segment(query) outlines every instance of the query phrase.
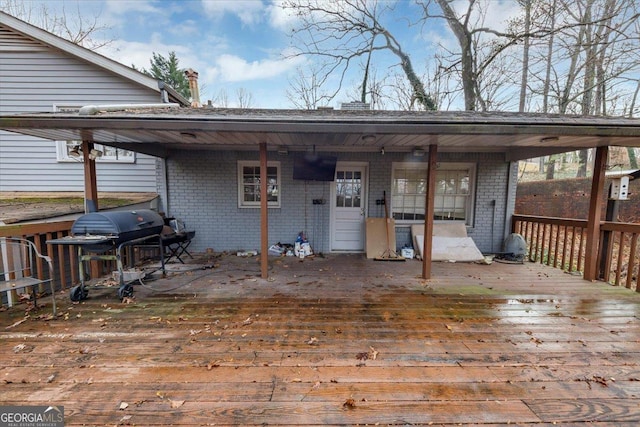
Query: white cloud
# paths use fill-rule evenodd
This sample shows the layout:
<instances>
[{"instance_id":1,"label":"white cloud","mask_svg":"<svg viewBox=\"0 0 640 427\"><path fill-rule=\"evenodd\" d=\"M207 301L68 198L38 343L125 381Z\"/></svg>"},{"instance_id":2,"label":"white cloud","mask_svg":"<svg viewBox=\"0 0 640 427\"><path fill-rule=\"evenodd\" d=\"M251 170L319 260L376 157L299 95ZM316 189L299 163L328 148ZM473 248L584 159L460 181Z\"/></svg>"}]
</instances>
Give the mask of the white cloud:
<instances>
[{"instance_id":1,"label":"white cloud","mask_svg":"<svg viewBox=\"0 0 640 427\"><path fill-rule=\"evenodd\" d=\"M296 67L302 60L301 58L290 58L277 60L271 59L267 59L249 62L235 55L225 54L218 57L216 61L216 72L222 81L231 82L247 81L251 80L268 79L286 73Z\"/></svg>"},{"instance_id":2,"label":"white cloud","mask_svg":"<svg viewBox=\"0 0 640 427\"><path fill-rule=\"evenodd\" d=\"M162 35L158 33L153 33L149 42L132 42L120 39L114 41L107 47L100 49L99 53L114 59L123 64L128 66L135 65L138 69L150 67L150 61L154 52L167 57L170 52L175 52L182 68L196 68L199 62L196 55L187 47L180 45L175 45L167 44L162 41Z\"/></svg>"},{"instance_id":3,"label":"white cloud","mask_svg":"<svg viewBox=\"0 0 640 427\"><path fill-rule=\"evenodd\" d=\"M477 2L474 6L471 16L470 23L471 27L477 26L481 26L493 29L493 30L502 31L506 29L507 20L511 19L517 16L522 10L517 1L509 0L486 0L482 2ZM469 7L468 1L464 0L457 0L452 3L452 7L459 18L465 16ZM478 20L483 22L477 25ZM481 10L484 16L480 16Z\"/></svg>"},{"instance_id":4,"label":"white cloud","mask_svg":"<svg viewBox=\"0 0 640 427\"><path fill-rule=\"evenodd\" d=\"M501 31L507 30L508 21L522 14L522 9L518 2L514 1L503 1L489 2L488 12L486 17L485 24L487 27Z\"/></svg>"},{"instance_id":5,"label":"white cloud","mask_svg":"<svg viewBox=\"0 0 640 427\"><path fill-rule=\"evenodd\" d=\"M191 36L194 35L198 35L201 33L201 29L198 27L198 23L194 20L191 19L176 23L170 26L168 30L169 33L179 36L183 36L187 35Z\"/></svg>"},{"instance_id":6,"label":"white cloud","mask_svg":"<svg viewBox=\"0 0 640 427\"><path fill-rule=\"evenodd\" d=\"M266 8L270 26L282 31L287 32L296 25L299 19L289 10L284 9L282 6L285 0L273 0L271 4Z\"/></svg>"},{"instance_id":7,"label":"white cloud","mask_svg":"<svg viewBox=\"0 0 640 427\"><path fill-rule=\"evenodd\" d=\"M129 1L115 0L105 0L105 9L107 13L114 15L125 15L133 12L146 13L162 13L162 9L155 6L156 2L147 0L133 0Z\"/></svg>"},{"instance_id":8,"label":"white cloud","mask_svg":"<svg viewBox=\"0 0 640 427\"><path fill-rule=\"evenodd\" d=\"M248 25L252 25L261 22L265 7L262 1L250 0L202 0L202 6L205 13L210 17L216 19L220 19L227 13L235 15L240 19L243 24Z\"/></svg>"}]
</instances>

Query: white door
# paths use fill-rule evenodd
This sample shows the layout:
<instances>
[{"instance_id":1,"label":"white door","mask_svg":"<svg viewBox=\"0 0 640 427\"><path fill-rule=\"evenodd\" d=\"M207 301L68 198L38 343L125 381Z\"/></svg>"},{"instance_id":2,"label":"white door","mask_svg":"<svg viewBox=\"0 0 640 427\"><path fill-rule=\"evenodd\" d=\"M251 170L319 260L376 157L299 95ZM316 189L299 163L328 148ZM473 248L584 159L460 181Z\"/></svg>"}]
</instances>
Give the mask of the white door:
<instances>
[{"instance_id":1,"label":"white door","mask_svg":"<svg viewBox=\"0 0 640 427\"><path fill-rule=\"evenodd\" d=\"M336 176L331 189L332 206L331 213L331 251L363 252L365 240L365 218L367 179L367 163L345 163L338 162L336 169Z\"/></svg>"}]
</instances>

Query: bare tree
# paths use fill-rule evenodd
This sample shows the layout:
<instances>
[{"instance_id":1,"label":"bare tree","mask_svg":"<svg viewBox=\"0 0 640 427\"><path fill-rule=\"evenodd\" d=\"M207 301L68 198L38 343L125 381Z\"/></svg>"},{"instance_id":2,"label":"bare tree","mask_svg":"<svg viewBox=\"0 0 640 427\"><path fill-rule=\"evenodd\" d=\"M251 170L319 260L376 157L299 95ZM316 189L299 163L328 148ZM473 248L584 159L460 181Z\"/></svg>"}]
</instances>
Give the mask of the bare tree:
<instances>
[{"instance_id":1,"label":"bare tree","mask_svg":"<svg viewBox=\"0 0 640 427\"><path fill-rule=\"evenodd\" d=\"M533 33L547 34L539 43L531 44L531 59L526 66L528 78L527 89L534 100L538 98L541 112L554 111L563 114L599 115L628 113L628 106L633 103L633 90L629 90L629 82L637 82L637 74L640 70L638 18L638 4L623 0L540 0L533 2L532 15ZM578 175L585 176L590 154L586 150L578 153L579 162ZM553 178L557 156L550 156L547 163L547 178Z\"/></svg>"},{"instance_id":2,"label":"bare tree","mask_svg":"<svg viewBox=\"0 0 640 427\"><path fill-rule=\"evenodd\" d=\"M253 105L253 96L247 89L243 88L237 88L236 91L236 96L238 104L238 108L251 108Z\"/></svg>"},{"instance_id":3,"label":"bare tree","mask_svg":"<svg viewBox=\"0 0 640 427\"><path fill-rule=\"evenodd\" d=\"M212 104L216 107L223 108L228 108L229 106L229 98L227 90L225 88L221 88L223 89L220 89L212 100Z\"/></svg>"},{"instance_id":4,"label":"bare tree","mask_svg":"<svg viewBox=\"0 0 640 427\"><path fill-rule=\"evenodd\" d=\"M524 23L524 29L525 33L523 50L522 55L522 62L521 79L520 90L519 105L518 112L524 112L526 103L529 62L529 54L530 38L528 34L531 30L531 14L532 4L531 0L519 0L520 4L524 7L525 12Z\"/></svg>"},{"instance_id":5,"label":"bare tree","mask_svg":"<svg viewBox=\"0 0 640 427\"><path fill-rule=\"evenodd\" d=\"M295 76L289 79L289 86L286 91L286 95L289 100L296 108L303 109L316 109L317 107L326 105L332 98L321 86L321 77L317 69L311 66L306 73L303 68L297 68L297 72Z\"/></svg>"},{"instance_id":6,"label":"bare tree","mask_svg":"<svg viewBox=\"0 0 640 427\"><path fill-rule=\"evenodd\" d=\"M13 16L65 39L71 42L92 50L96 50L112 43L114 39L103 36L112 28L100 23L100 13L90 16L81 12L79 2L74 12L69 12L63 3L62 12L57 12L53 9L46 2L40 3L29 2L22 0L0 0L0 9Z\"/></svg>"},{"instance_id":7,"label":"bare tree","mask_svg":"<svg viewBox=\"0 0 640 427\"><path fill-rule=\"evenodd\" d=\"M375 109L379 110L386 109L393 105L395 107L396 101L395 97L392 97L390 90L391 89L389 81L393 78L392 74L388 71L380 75L376 67L370 64L364 64L363 71L366 77L363 81L355 84L347 93L348 99L357 99L361 102L369 104L371 109ZM409 98L412 98L410 93Z\"/></svg>"},{"instance_id":8,"label":"bare tree","mask_svg":"<svg viewBox=\"0 0 640 427\"><path fill-rule=\"evenodd\" d=\"M467 7L465 11L459 15L454 9L451 0L424 0L419 2L423 9L425 21L429 19L444 19L458 41L460 52L452 52L449 66L444 68L450 72L458 74L464 97L464 109L472 111L478 109L487 110L487 96L483 96L483 91L488 88L482 86L482 81L489 72L491 66L497 63L504 52L518 43L527 35L531 37L531 33L517 33L503 32L484 26L485 12L481 3L475 0L468 0ZM432 3L435 2L439 7L441 14L436 13ZM491 90L495 93L495 87Z\"/></svg>"},{"instance_id":9,"label":"bare tree","mask_svg":"<svg viewBox=\"0 0 640 427\"><path fill-rule=\"evenodd\" d=\"M411 58L391 32L383 24L383 17L393 11L392 4L375 0L343 0L339 2L329 2L322 0L286 0L282 6L297 16L302 24L293 30L292 36L299 50L295 55L306 55L320 58L322 63L319 84L323 85L335 74L339 75L337 87L331 96L335 96L342 88L347 71L355 65L362 62L369 63L374 60L376 53L390 52L398 59L398 63L413 90L411 95L426 109L434 109L435 105L415 72ZM366 89L367 73L368 67L365 67L362 87Z\"/></svg>"}]
</instances>

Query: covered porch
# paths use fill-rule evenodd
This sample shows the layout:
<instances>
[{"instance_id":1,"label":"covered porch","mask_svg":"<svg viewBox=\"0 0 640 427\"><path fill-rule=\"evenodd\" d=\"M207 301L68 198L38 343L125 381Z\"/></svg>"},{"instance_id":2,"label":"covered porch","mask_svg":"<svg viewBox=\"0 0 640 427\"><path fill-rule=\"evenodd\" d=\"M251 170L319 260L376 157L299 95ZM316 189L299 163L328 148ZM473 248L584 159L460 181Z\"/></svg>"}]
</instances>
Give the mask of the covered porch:
<instances>
[{"instance_id":1,"label":"covered porch","mask_svg":"<svg viewBox=\"0 0 640 427\"><path fill-rule=\"evenodd\" d=\"M592 283L548 266L533 263L511 264L433 263L433 279L421 279L422 265L419 261L389 262L368 260L362 255L272 259L267 278L262 278L260 259L229 256L200 258L191 270L137 286L135 300L121 302L112 289L93 292L88 300L72 305L64 295L59 295L59 317L51 321L33 314L27 321L17 307L1 314L0 350L3 359L1 404L64 405L65 425L313 425L570 424L637 425L640 420L640 304L636 291L599 282Z\"/></svg>"},{"instance_id":2,"label":"covered porch","mask_svg":"<svg viewBox=\"0 0 640 427\"><path fill-rule=\"evenodd\" d=\"M608 146L637 146L640 132L637 119L546 114L455 112L360 111L232 110L206 108L185 109L173 104L154 105L100 105L85 106L77 111L51 114L24 114L0 117L0 129L49 139L81 141L84 160L86 210L98 210L95 162L90 155L94 142L156 156L163 159L161 192L171 214L173 205L177 207L190 206L184 213L195 219L194 210L210 217L218 214L242 219L239 206L227 206L219 212L202 208L215 204L202 202L203 192L185 199L198 201L191 204L180 198L172 187L198 187L214 183L235 183L228 171L225 177L210 177L206 168L197 169L202 176L188 174L198 162L192 157L179 158L182 153L196 153L196 160L220 158L226 165L235 163L240 157L225 157L225 153L252 153L257 156L254 182L259 182L259 188L251 189L257 194L271 194L268 189L269 159L281 153L342 153L354 155L366 153L380 156L395 154L396 160L405 155L425 156L424 191L418 192L425 199L418 216L424 220L424 255L421 278L431 279L431 256L438 163L448 154L448 162L460 155L491 153L501 157L501 166L493 165L495 176L470 199L482 200L484 205L465 202L470 213L474 206L476 217L465 225L480 231L491 230L491 248L495 244L494 227L498 224L497 237L508 233L515 202L516 162L527 158L589 148L596 150L585 239L584 279L598 279L597 259L605 171L607 167ZM270 207L280 207L279 200L274 205L262 196L255 207L259 207L260 215L234 225L245 231L249 222L259 225L261 264L261 278L268 277L268 250L270 243ZM393 160L388 160L383 172L371 176L381 190L386 190L390 184L390 172ZM177 172L172 182L168 177L167 162L178 158L172 166ZM280 210L292 215L297 205L290 203ZM229 194L219 190L216 201L230 200ZM368 207L357 206L363 219ZM476 165L483 165L482 161L466 158ZM369 199L369 210L373 206L374 196ZM245 191L228 186L224 190ZM490 193L498 187L499 194Z\"/></svg>"}]
</instances>

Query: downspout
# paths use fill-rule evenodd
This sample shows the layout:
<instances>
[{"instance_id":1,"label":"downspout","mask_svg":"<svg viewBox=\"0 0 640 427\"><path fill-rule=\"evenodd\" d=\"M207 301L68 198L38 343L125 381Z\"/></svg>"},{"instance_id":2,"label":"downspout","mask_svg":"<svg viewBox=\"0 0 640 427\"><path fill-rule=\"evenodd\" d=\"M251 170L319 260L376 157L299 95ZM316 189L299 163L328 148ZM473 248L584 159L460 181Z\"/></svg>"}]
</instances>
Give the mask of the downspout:
<instances>
[{"instance_id":1,"label":"downspout","mask_svg":"<svg viewBox=\"0 0 640 427\"><path fill-rule=\"evenodd\" d=\"M509 168L508 172L504 211L505 215L504 222L504 227L502 241L512 232L512 217L514 213L517 190L518 172L518 161L511 161L509 164Z\"/></svg>"},{"instance_id":2,"label":"downspout","mask_svg":"<svg viewBox=\"0 0 640 427\"><path fill-rule=\"evenodd\" d=\"M167 162L167 158L159 158L161 171L159 179L161 183L161 188L159 189L160 197L163 203L163 210L167 216L171 216L170 214L171 212L169 204L168 173Z\"/></svg>"}]
</instances>

